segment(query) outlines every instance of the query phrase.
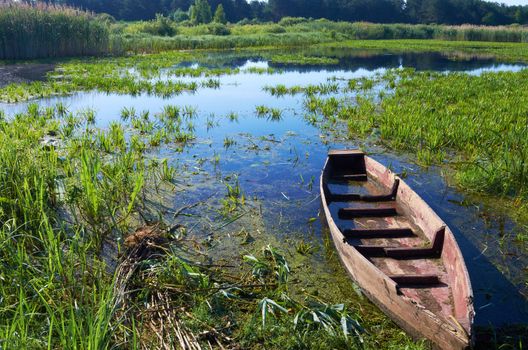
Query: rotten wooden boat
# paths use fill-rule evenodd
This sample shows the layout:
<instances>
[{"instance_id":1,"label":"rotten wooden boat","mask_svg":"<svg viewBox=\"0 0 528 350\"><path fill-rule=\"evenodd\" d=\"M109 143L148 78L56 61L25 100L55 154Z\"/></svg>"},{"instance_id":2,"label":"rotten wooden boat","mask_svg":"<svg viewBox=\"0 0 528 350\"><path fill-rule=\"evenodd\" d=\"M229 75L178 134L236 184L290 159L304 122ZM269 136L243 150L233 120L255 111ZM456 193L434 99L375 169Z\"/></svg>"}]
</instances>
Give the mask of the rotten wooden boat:
<instances>
[{"instance_id":1,"label":"rotten wooden boat","mask_svg":"<svg viewBox=\"0 0 528 350\"><path fill-rule=\"evenodd\" d=\"M463 257L452 232L431 208L401 179L384 166L357 149L330 151L320 181L321 194L324 213L334 242L344 267L368 297L400 326L415 338L427 338L436 349L466 349L472 346L472 327L474 315L473 296L469 277Z\"/></svg>"}]
</instances>

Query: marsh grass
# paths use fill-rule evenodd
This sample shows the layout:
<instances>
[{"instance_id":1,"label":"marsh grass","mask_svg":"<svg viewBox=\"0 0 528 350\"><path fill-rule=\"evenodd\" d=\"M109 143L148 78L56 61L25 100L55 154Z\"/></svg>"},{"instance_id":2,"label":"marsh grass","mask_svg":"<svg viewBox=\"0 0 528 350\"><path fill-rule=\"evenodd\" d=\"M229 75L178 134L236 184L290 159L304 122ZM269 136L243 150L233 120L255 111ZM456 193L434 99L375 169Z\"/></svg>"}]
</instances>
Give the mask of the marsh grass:
<instances>
[{"instance_id":1,"label":"marsh grass","mask_svg":"<svg viewBox=\"0 0 528 350\"><path fill-rule=\"evenodd\" d=\"M216 346L257 348L263 344L270 349L320 347L330 344L340 347L360 346L361 340L374 345L378 339L363 331L357 307L352 304L347 306L299 291L297 272L289 261L293 254L270 245L240 254L235 267L217 268L208 257L210 247L189 236L187 227L179 223L169 225L161 220L147 220L152 203L158 201L165 187L172 192L182 179L179 167L167 159L154 159L149 140L160 131L161 139L173 140L188 130L198 112L195 108L168 105L157 113L137 112L130 108L123 109L124 121L111 123L106 129L95 128L86 117L71 113L65 104L46 109L31 103L24 113L0 119L0 182L0 258L2 262L0 292L0 336L2 348L115 348L125 345L135 348L177 347L184 341L192 348L205 347L210 342ZM225 195L215 208L219 214L237 218L248 210L246 197L238 179L233 176L225 179ZM120 255L115 267L103 253L110 244ZM46 137L56 137L61 141L53 146L42 143ZM399 343L398 331L392 326L391 343ZM69 124L67 136L56 131ZM221 161L216 153L212 161L216 164Z\"/></svg>"},{"instance_id":2,"label":"marsh grass","mask_svg":"<svg viewBox=\"0 0 528 350\"><path fill-rule=\"evenodd\" d=\"M125 28L123 33L114 34L114 47L116 52L155 53L169 50L226 49L257 47L306 47L310 45L326 43L330 45L337 42L368 40L372 41L381 40L400 40L404 39L454 41L463 42L508 42L523 43L528 41L528 33L524 27L516 26L500 26L496 27L464 25L458 26L398 24L379 24L363 22L335 22L323 19L318 19L280 25L272 23L250 24L231 24L216 35L209 25L203 25L188 27L183 26L178 28L178 35L170 37L164 36L154 36ZM335 59L326 58L291 56L287 55L283 57L277 57L277 62L284 62L293 60L297 63L318 64L335 64ZM130 27L137 26L131 23Z\"/></svg>"},{"instance_id":3,"label":"marsh grass","mask_svg":"<svg viewBox=\"0 0 528 350\"><path fill-rule=\"evenodd\" d=\"M100 162L95 156L91 143L83 134L63 140L65 148L45 147L40 143L43 137L55 131L62 118L60 110L43 110L30 106L27 113L18 115L10 121L2 121L0 128L2 163L0 198L0 237L3 266L1 278L12 282L1 284L0 298L10 306L1 309L0 333L4 346L16 348L67 347L75 346L101 348L107 347L122 324L115 314L117 305L112 289L112 275L107 274L105 267L95 254L108 230L123 227L118 223L124 221L134 208L135 198L143 186L132 180L141 174L139 168L130 173L123 168L131 163L124 155L110 164ZM70 211L68 217L60 216L61 208ZM126 176L119 169L125 170Z\"/></svg>"},{"instance_id":4,"label":"marsh grass","mask_svg":"<svg viewBox=\"0 0 528 350\"><path fill-rule=\"evenodd\" d=\"M275 64L296 65L302 65L306 66L313 65L335 65L339 64L339 60L335 58L328 57L297 55L276 54L271 57L270 62Z\"/></svg>"},{"instance_id":5,"label":"marsh grass","mask_svg":"<svg viewBox=\"0 0 528 350\"><path fill-rule=\"evenodd\" d=\"M0 59L28 59L73 56L91 56L104 54L110 52L109 29L105 24L97 20L94 15L83 11L67 7L48 5L40 3L34 6L17 3L0 3Z\"/></svg>"},{"instance_id":6,"label":"marsh grass","mask_svg":"<svg viewBox=\"0 0 528 350\"><path fill-rule=\"evenodd\" d=\"M220 89L220 82L218 78L222 76L242 73L253 74L274 74L282 72L271 68L251 67L243 70L236 68L211 68L200 66L196 68L180 67L178 63L191 60L206 63L211 63L210 59L202 51L188 52L169 51L156 54L111 58L76 60L60 63L54 71L48 74L47 80L20 84L11 84L0 88L0 101L12 103L57 95L67 95L80 91L90 91L95 90L107 93L129 94L133 96L147 94L166 98L187 92L194 93L200 88ZM299 64L306 57L318 59L313 64L324 64L324 60L337 60L336 55L331 52L333 48L365 49L374 54L388 50L405 52L412 51L420 52L427 51L441 52L464 59L483 56L511 61L528 61L528 50L525 45L514 43L493 43L458 41L418 40L351 40L304 47L302 54L291 54L290 64ZM319 86L293 87L278 86L267 91L276 96L288 94L292 95L306 91L312 94L331 94L336 92L337 81L330 81ZM272 50L261 53L264 58L271 60L282 55ZM176 77L203 78L202 80L190 81L173 80ZM367 90L368 79L355 82Z\"/></svg>"},{"instance_id":7,"label":"marsh grass","mask_svg":"<svg viewBox=\"0 0 528 350\"><path fill-rule=\"evenodd\" d=\"M266 106L260 105L255 107L256 114L258 118L265 118L269 120L270 121L278 121L282 120L283 115L283 111L281 109L268 107Z\"/></svg>"},{"instance_id":8,"label":"marsh grass","mask_svg":"<svg viewBox=\"0 0 528 350\"><path fill-rule=\"evenodd\" d=\"M341 97L332 96L328 97L318 96L314 87L292 87L292 92L304 92L305 98L304 107L308 113L319 115L326 121L335 124L337 119L346 120L352 135L368 136L373 133L393 147L414 152L418 161L425 165L436 164L449 160L457 170L456 179L461 186L471 191L514 197L526 198L528 179L528 147L525 136L528 131L525 118L528 113L523 107L528 96L523 93L528 71L484 73L478 76L459 73L416 72L410 69L388 71L373 78L352 79L341 85L331 85L330 92L341 91ZM286 86L280 85L276 87L267 87L266 90L277 96L291 92ZM265 115L270 111L261 105L257 110L257 115ZM376 92L388 88L388 93L381 94Z\"/></svg>"}]
</instances>

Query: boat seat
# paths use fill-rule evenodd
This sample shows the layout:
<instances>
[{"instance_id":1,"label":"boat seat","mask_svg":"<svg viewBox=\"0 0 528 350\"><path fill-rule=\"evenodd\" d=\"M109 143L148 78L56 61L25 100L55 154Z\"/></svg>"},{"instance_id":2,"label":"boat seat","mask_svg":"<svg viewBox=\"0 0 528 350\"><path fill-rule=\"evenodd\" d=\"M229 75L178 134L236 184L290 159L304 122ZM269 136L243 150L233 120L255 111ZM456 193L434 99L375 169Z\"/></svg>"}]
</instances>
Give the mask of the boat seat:
<instances>
[{"instance_id":1,"label":"boat seat","mask_svg":"<svg viewBox=\"0 0 528 350\"><path fill-rule=\"evenodd\" d=\"M373 202L394 201L396 200L397 192L399 187L399 183L400 183L399 179L395 179L393 186L390 193L385 195L370 195L352 194L354 193L348 194L333 194L328 190L326 191L328 195L328 201L339 202L359 201L368 202Z\"/></svg>"},{"instance_id":2,"label":"boat seat","mask_svg":"<svg viewBox=\"0 0 528 350\"><path fill-rule=\"evenodd\" d=\"M332 174L332 176L331 176L333 180L342 181L359 181L364 182L368 180L368 178L367 174L342 174L336 173L338 174Z\"/></svg>"},{"instance_id":3,"label":"boat seat","mask_svg":"<svg viewBox=\"0 0 528 350\"><path fill-rule=\"evenodd\" d=\"M395 207L380 207L378 208L341 208L338 213L338 217L343 220L356 218L369 217L389 217L398 215L397 211Z\"/></svg>"},{"instance_id":4,"label":"boat seat","mask_svg":"<svg viewBox=\"0 0 528 350\"><path fill-rule=\"evenodd\" d=\"M445 226L444 226L435 233L431 247L422 248L420 247L391 247L371 245L357 245L355 247L359 252L368 257L384 257L403 260L404 259L441 258L441 256L444 243L445 233Z\"/></svg>"},{"instance_id":5,"label":"boat seat","mask_svg":"<svg viewBox=\"0 0 528 350\"><path fill-rule=\"evenodd\" d=\"M347 150L335 151L336 150L328 152L329 164L332 170L329 174L333 179L343 181L366 181L368 180L365 162L365 155L362 151L356 150Z\"/></svg>"},{"instance_id":6,"label":"boat seat","mask_svg":"<svg viewBox=\"0 0 528 350\"><path fill-rule=\"evenodd\" d=\"M438 276L433 274L419 275L409 275L389 275L388 277L392 279L399 287L422 286L437 285L441 283L441 282Z\"/></svg>"},{"instance_id":7,"label":"boat seat","mask_svg":"<svg viewBox=\"0 0 528 350\"><path fill-rule=\"evenodd\" d=\"M387 229L349 229L342 231L344 236L347 238L365 239L386 238L396 238L411 237L415 236L411 228L389 228Z\"/></svg>"}]
</instances>

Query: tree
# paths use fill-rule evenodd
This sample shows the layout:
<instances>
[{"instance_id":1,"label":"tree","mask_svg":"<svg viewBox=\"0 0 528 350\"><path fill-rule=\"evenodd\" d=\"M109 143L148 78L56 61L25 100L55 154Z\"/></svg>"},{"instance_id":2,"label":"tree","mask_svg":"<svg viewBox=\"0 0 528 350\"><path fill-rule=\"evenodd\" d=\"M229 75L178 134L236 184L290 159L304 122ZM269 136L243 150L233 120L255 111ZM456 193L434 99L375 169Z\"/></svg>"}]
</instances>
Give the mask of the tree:
<instances>
[{"instance_id":1,"label":"tree","mask_svg":"<svg viewBox=\"0 0 528 350\"><path fill-rule=\"evenodd\" d=\"M195 3L189 8L190 16L191 21L198 24L211 23L211 8L207 0L195 0Z\"/></svg>"},{"instance_id":2,"label":"tree","mask_svg":"<svg viewBox=\"0 0 528 350\"><path fill-rule=\"evenodd\" d=\"M213 20L215 22L225 24L227 23L226 17L223 5L221 4L219 4L216 9Z\"/></svg>"},{"instance_id":3,"label":"tree","mask_svg":"<svg viewBox=\"0 0 528 350\"><path fill-rule=\"evenodd\" d=\"M485 14L485 15L482 19L482 23L486 25L497 25L497 17L495 13L493 12L489 12Z\"/></svg>"},{"instance_id":4,"label":"tree","mask_svg":"<svg viewBox=\"0 0 528 350\"><path fill-rule=\"evenodd\" d=\"M233 23L248 17L266 21L273 20L278 21L285 17L302 17L325 18L330 20L363 21L388 23L395 22L454 24L485 24L492 25L519 23L524 25L528 20L528 6L508 6L493 2L481 0L266 0L106 0L11 0L35 3L39 1L56 4L73 6L98 13L107 13L119 20L153 20L157 13L173 17L177 14L178 20L185 20L185 15L180 11L186 11L192 16L194 23L208 23L212 19L211 8L218 10L218 6L222 4L225 20Z\"/></svg>"}]
</instances>

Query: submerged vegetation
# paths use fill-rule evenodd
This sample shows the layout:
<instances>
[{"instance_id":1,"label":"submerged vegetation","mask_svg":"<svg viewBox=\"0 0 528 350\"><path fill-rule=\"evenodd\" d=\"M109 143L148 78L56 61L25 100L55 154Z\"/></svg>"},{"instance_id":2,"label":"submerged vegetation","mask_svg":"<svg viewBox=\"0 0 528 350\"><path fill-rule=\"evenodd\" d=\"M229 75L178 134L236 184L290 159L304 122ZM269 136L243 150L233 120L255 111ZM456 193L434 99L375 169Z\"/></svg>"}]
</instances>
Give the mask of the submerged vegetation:
<instances>
[{"instance_id":1,"label":"submerged vegetation","mask_svg":"<svg viewBox=\"0 0 528 350\"><path fill-rule=\"evenodd\" d=\"M94 110L71 112L62 104L46 108L31 103L25 112L0 120L1 161L0 214L0 254L2 259L0 298L0 346L8 348L109 348L126 343L133 348L148 348L186 344L187 348L237 346L253 348L326 348L330 344L338 348L373 348L381 341L395 346L403 342L411 349L423 349L423 343L414 344L376 311L371 309L372 319L363 319L358 309L372 307L353 292L333 296L329 291L313 294L299 284L297 271L306 267L295 260L315 250L305 243L284 252L268 244L260 252L254 243L246 253L230 252L230 258L246 263L241 267L216 261L208 239L201 243L189 235L189 230L179 215L197 204L185 206L171 215L158 210L166 204L164 198L173 188L182 186L181 172L166 159L158 160L151 151L156 147L165 147L179 152L194 140L192 123L197 114L194 108L168 105L157 113L138 112L133 108L122 108L120 122L113 122L105 130L94 126ZM237 220L250 209L237 177L232 177L224 181L228 193L219 203L217 212L229 222ZM335 297L347 300L349 305L342 304ZM338 283L350 284L347 278ZM377 332L368 332L374 326Z\"/></svg>"}]
</instances>

